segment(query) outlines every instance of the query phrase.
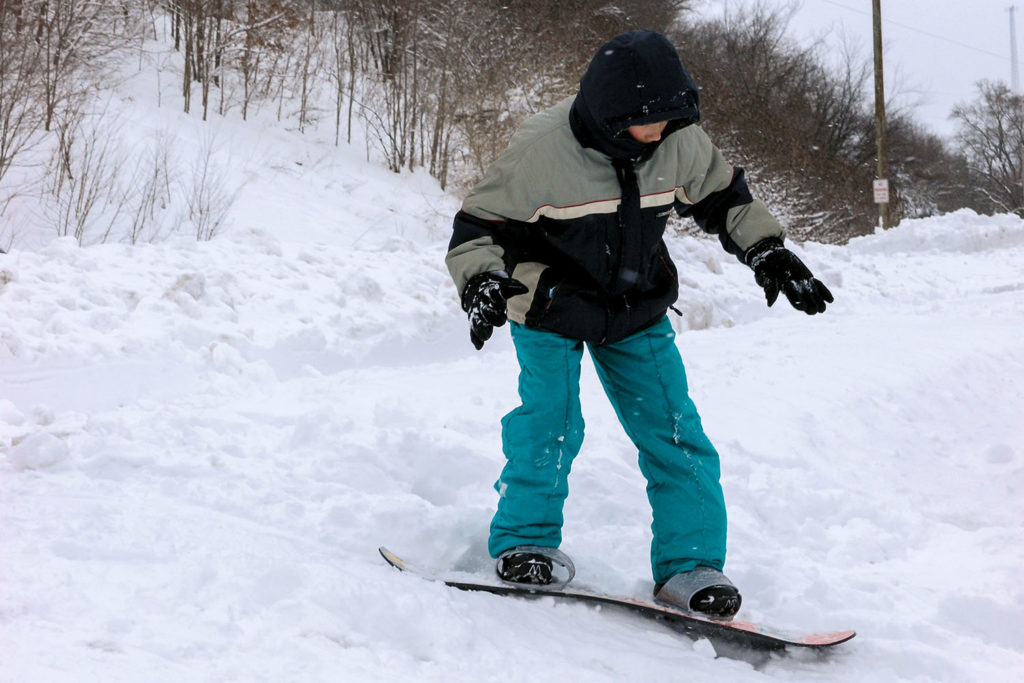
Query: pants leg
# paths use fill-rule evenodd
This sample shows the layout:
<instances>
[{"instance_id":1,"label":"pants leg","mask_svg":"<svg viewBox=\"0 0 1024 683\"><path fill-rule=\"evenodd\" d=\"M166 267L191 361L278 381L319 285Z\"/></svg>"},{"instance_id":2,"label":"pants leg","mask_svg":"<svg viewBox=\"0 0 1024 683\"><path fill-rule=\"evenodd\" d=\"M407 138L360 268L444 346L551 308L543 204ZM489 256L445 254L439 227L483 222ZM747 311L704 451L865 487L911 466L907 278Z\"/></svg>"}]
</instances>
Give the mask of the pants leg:
<instances>
[{"instance_id":1,"label":"pants leg","mask_svg":"<svg viewBox=\"0 0 1024 683\"><path fill-rule=\"evenodd\" d=\"M582 343L553 333L531 329L511 322L511 331L520 366L519 389L521 404L502 419L503 449L507 462L495 486L499 494L498 508L490 526L489 551L493 557L516 545L560 546L563 520L563 505L568 493L568 477L572 462L582 446L584 426L579 397L580 366L583 347Z\"/></svg>"},{"instance_id":2,"label":"pants leg","mask_svg":"<svg viewBox=\"0 0 1024 683\"><path fill-rule=\"evenodd\" d=\"M718 454L703 431L698 413L689 395L684 367L674 340L675 336L667 317L651 327L615 344L590 348L599 377L622 425L639 451L640 468L647 480L647 493L653 512L651 560L655 582L664 582L677 573L703 565L721 570L724 565L726 549L726 513L721 485Z\"/></svg>"}]
</instances>

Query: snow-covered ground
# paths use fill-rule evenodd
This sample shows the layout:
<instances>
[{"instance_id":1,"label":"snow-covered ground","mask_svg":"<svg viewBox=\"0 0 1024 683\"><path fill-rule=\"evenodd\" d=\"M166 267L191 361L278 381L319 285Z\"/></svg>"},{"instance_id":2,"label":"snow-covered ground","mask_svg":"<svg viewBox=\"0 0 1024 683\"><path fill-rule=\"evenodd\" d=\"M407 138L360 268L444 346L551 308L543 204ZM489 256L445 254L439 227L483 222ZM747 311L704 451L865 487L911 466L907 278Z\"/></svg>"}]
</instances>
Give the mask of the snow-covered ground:
<instances>
[{"instance_id":1,"label":"snow-covered ground","mask_svg":"<svg viewBox=\"0 0 1024 683\"><path fill-rule=\"evenodd\" d=\"M228 225L211 243L175 238L154 244L78 246L69 239L43 239L0 256L0 681L618 681L631 680L1013 681L1024 666L1024 221L965 212L915 222L843 246L793 245L836 295L826 315L808 317L780 304L768 310L749 272L708 239L678 238L671 243L683 278L678 342L706 428L720 450L731 525L728 572L743 591L745 617L804 630L854 628L859 636L824 659L796 654L753 666L635 616L580 605L463 593L395 572L376 555L379 544L429 566L481 562L501 456L498 420L516 404L516 361L505 330L476 353L442 262L455 200L422 175L393 175L363 160L363 151L267 126L221 123L221 155L240 189ZM635 456L588 366L582 389L588 437L572 474L563 549L575 559L580 585L638 596L649 595L649 510ZM137 114L188 141L205 128L166 106Z\"/></svg>"}]
</instances>

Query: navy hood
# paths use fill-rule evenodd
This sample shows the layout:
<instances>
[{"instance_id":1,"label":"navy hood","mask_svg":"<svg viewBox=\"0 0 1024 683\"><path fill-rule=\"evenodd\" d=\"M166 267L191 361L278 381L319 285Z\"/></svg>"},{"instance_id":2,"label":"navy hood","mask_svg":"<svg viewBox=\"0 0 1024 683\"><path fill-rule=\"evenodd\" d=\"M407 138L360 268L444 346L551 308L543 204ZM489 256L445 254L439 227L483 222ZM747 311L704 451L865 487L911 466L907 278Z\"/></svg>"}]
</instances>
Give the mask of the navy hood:
<instances>
[{"instance_id":1,"label":"navy hood","mask_svg":"<svg viewBox=\"0 0 1024 683\"><path fill-rule=\"evenodd\" d=\"M699 93L695 82L683 65L674 46L667 38L653 31L641 30L617 35L598 50L580 81L580 89L573 104L570 120L574 134L581 143L620 160L649 158L660 142L644 144L632 138L627 130L630 126L669 121L661 140L675 131L699 121Z\"/></svg>"}]
</instances>

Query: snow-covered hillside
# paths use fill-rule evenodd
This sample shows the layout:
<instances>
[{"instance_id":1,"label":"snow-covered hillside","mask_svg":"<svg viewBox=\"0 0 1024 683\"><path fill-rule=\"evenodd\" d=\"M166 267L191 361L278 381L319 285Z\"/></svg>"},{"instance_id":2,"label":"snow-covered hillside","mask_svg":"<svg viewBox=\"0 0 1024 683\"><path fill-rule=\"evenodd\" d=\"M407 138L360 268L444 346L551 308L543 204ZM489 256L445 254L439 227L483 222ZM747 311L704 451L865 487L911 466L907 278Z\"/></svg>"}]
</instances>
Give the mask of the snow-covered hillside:
<instances>
[{"instance_id":1,"label":"snow-covered hillside","mask_svg":"<svg viewBox=\"0 0 1024 683\"><path fill-rule=\"evenodd\" d=\"M794 245L836 296L825 316L806 317L781 304L768 310L749 272L710 240L683 238L672 243L684 285L678 341L707 430L720 451L731 526L728 571L743 591L745 617L803 629L855 628L860 635L827 658L777 657L755 669L653 623L585 606L461 593L389 569L375 552L379 544L434 567L485 561L483 546L496 495L491 486L502 465L498 419L516 404L516 361L505 330L476 353L442 262L455 200L422 176L396 176L364 161L360 151L269 127L222 122L221 155L240 187L228 224L211 243L176 238L154 244L78 246L70 240L38 240L0 257L0 681L648 681L653 680L1012 681L1024 668L1024 221L963 213L917 221L840 246ZM563 549L576 560L579 584L612 592L648 596L649 511L635 455L588 367L583 386L588 439L573 469ZM156 107L139 110L149 129L172 128L184 140L203 129L194 119Z\"/></svg>"}]
</instances>

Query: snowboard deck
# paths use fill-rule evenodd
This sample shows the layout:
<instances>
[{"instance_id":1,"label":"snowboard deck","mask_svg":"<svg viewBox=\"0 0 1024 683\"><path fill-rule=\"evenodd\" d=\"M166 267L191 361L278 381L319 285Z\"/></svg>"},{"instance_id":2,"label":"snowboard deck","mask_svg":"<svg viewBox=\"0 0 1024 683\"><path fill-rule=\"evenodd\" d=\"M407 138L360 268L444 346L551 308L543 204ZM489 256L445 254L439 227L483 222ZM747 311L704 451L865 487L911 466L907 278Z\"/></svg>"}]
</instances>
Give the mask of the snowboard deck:
<instances>
[{"instance_id":1,"label":"snowboard deck","mask_svg":"<svg viewBox=\"0 0 1024 683\"><path fill-rule=\"evenodd\" d=\"M547 597L581 602L592 605L617 607L665 623L695 639L706 638L714 643L724 643L757 650L782 650L788 647L822 650L850 640L857 634L851 630L828 632L794 633L780 630L743 620L718 620L651 601L630 597L617 597L586 590L564 587L526 585L520 586L500 581L497 577L490 583L475 576L450 576L438 575L417 569L384 547L380 547L379 552L390 565L398 569L460 590L492 593L496 595L524 597Z\"/></svg>"}]
</instances>

